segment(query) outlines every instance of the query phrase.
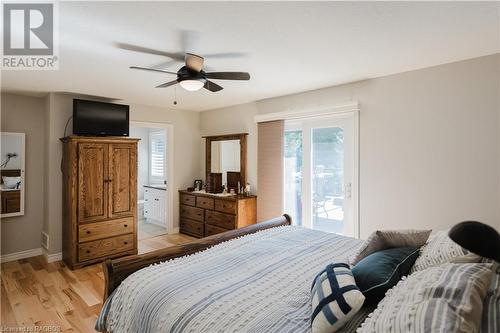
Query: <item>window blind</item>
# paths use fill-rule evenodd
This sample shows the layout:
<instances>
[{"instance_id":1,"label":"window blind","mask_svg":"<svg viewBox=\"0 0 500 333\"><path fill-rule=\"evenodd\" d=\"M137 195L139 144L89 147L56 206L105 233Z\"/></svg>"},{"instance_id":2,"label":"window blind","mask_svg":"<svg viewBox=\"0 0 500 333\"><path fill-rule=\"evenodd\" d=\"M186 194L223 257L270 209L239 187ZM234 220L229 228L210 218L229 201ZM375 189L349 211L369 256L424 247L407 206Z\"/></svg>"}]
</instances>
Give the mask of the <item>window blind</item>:
<instances>
[{"instance_id":1,"label":"window blind","mask_svg":"<svg viewBox=\"0 0 500 333\"><path fill-rule=\"evenodd\" d=\"M155 181L163 181L165 178L164 162L165 158L165 147L166 145L165 140L165 136L163 132L151 132L150 135L150 177Z\"/></svg>"},{"instance_id":2,"label":"window blind","mask_svg":"<svg viewBox=\"0 0 500 333\"><path fill-rule=\"evenodd\" d=\"M276 121L264 122L258 123L258 168L257 172L258 198L258 208L257 217L258 221L264 221L273 218L278 217L283 214L283 180L284 158L284 120L278 120Z\"/></svg>"}]
</instances>

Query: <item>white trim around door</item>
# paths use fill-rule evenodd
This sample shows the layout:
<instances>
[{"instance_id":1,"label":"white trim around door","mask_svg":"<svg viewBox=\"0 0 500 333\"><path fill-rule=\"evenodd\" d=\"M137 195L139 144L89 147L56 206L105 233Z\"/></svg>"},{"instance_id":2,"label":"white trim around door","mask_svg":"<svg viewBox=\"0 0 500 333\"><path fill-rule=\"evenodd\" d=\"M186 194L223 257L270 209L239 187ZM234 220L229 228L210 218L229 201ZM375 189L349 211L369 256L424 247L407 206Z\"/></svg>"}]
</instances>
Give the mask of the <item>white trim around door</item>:
<instances>
[{"instance_id":1,"label":"white trim around door","mask_svg":"<svg viewBox=\"0 0 500 333\"><path fill-rule=\"evenodd\" d=\"M354 226L354 237L359 238L360 236L360 178L359 174L360 142L360 104L356 101L351 101L344 104L340 104L300 110L295 111L291 110L256 115L254 119L256 123L279 120L291 121L296 119L300 124L300 121L306 119L310 120L314 119L331 118L340 117L338 118L352 117L353 125L353 159L352 196L353 202L352 215Z\"/></svg>"},{"instance_id":2,"label":"white trim around door","mask_svg":"<svg viewBox=\"0 0 500 333\"><path fill-rule=\"evenodd\" d=\"M173 201L173 197L175 189L173 188L174 162L173 155L174 157L174 127L171 123L157 122L130 121L130 126L152 128L165 129L167 134L167 150L165 158L166 162L165 167L167 171L166 180L167 178L167 205L165 205L167 221L166 220L167 229L167 233L170 234L176 233L176 228L174 228Z\"/></svg>"}]
</instances>

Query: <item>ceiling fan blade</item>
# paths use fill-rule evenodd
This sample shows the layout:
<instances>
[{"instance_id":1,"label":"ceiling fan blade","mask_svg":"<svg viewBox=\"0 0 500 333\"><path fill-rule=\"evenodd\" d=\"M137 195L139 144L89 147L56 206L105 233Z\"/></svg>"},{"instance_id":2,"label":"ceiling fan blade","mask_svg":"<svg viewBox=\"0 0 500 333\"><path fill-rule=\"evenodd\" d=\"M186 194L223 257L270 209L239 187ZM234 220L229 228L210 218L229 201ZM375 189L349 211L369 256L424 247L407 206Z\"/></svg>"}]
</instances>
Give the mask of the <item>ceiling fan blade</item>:
<instances>
[{"instance_id":1,"label":"ceiling fan blade","mask_svg":"<svg viewBox=\"0 0 500 333\"><path fill-rule=\"evenodd\" d=\"M131 69L135 69L149 71L164 73L170 74L177 75L177 73L163 70L159 69L145 67L137 66L132 66L128 67Z\"/></svg>"},{"instance_id":2,"label":"ceiling fan blade","mask_svg":"<svg viewBox=\"0 0 500 333\"><path fill-rule=\"evenodd\" d=\"M186 67L191 70L199 72L203 69L204 58L198 55L197 55L190 53L186 53L185 55L185 59Z\"/></svg>"},{"instance_id":3,"label":"ceiling fan blade","mask_svg":"<svg viewBox=\"0 0 500 333\"><path fill-rule=\"evenodd\" d=\"M184 63L184 61L172 60L166 60L168 61L164 61L157 63L156 63L150 66L150 68L161 69L166 69L170 68L175 65L176 67L177 65L178 67L179 63Z\"/></svg>"},{"instance_id":4,"label":"ceiling fan blade","mask_svg":"<svg viewBox=\"0 0 500 333\"><path fill-rule=\"evenodd\" d=\"M250 78L250 74L246 72L210 72L205 74L207 78L213 79L230 80L249 80Z\"/></svg>"},{"instance_id":5,"label":"ceiling fan blade","mask_svg":"<svg viewBox=\"0 0 500 333\"><path fill-rule=\"evenodd\" d=\"M125 43L114 43L115 47L126 50L137 52L157 55L164 56L177 60L182 61L184 61L184 53L179 53L169 52L158 50L153 49L139 46Z\"/></svg>"},{"instance_id":6,"label":"ceiling fan blade","mask_svg":"<svg viewBox=\"0 0 500 333\"><path fill-rule=\"evenodd\" d=\"M221 90L224 88L211 81L207 80L204 86L204 88L212 92L216 92Z\"/></svg>"},{"instance_id":7,"label":"ceiling fan blade","mask_svg":"<svg viewBox=\"0 0 500 333\"><path fill-rule=\"evenodd\" d=\"M179 82L176 80L174 80L169 82L156 86L156 88L165 88L176 84Z\"/></svg>"},{"instance_id":8,"label":"ceiling fan blade","mask_svg":"<svg viewBox=\"0 0 500 333\"><path fill-rule=\"evenodd\" d=\"M242 57L246 56L246 53L234 52L229 52L227 53L220 53L208 54L204 54L204 57L207 58L233 58Z\"/></svg>"}]
</instances>

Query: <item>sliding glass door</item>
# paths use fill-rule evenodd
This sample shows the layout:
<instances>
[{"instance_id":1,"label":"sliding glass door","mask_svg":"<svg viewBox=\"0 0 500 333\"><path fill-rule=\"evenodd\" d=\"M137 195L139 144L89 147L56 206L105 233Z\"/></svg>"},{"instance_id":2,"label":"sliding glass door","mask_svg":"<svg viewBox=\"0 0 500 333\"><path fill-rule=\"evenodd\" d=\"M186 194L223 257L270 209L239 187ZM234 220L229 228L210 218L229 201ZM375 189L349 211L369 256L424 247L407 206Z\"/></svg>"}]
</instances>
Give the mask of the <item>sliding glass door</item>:
<instances>
[{"instance_id":1,"label":"sliding glass door","mask_svg":"<svg viewBox=\"0 0 500 333\"><path fill-rule=\"evenodd\" d=\"M351 236L357 236L357 229L355 219L355 203L353 199L353 193L356 185L355 180L354 117L350 115L334 117L296 120L285 122L285 182L284 197L285 211L291 215L295 224L319 230Z\"/></svg>"}]
</instances>

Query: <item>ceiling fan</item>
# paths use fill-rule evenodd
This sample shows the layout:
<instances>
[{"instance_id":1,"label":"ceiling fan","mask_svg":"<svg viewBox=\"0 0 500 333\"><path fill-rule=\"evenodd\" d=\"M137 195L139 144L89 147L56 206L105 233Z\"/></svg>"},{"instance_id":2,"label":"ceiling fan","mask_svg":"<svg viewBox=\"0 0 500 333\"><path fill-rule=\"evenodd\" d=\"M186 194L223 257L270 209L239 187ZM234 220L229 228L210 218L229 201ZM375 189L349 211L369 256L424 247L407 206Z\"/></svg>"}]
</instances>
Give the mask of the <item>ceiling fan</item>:
<instances>
[{"instance_id":1,"label":"ceiling fan","mask_svg":"<svg viewBox=\"0 0 500 333\"><path fill-rule=\"evenodd\" d=\"M224 88L209 79L222 80L250 80L250 75L246 72L206 72L203 70L204 64L204 57L193 53L181 52L174 53L151 49L134 45L119 43L117 47L128 50L138 52L165 56L175 60L184 62L184 65L177 72L173 72L155 68L138 66L130 66L131 69L143 70L176 75L177 79L156 86L156 88L165 88L179 83L181 87L188 91L196 91L204 88L212 92L217 92ZM208 55L205 57L218 58L223 58L242 55L238 53L221 53Z\"/></svg>"}]
</instances>

